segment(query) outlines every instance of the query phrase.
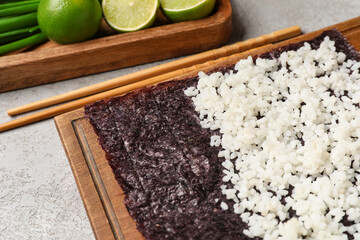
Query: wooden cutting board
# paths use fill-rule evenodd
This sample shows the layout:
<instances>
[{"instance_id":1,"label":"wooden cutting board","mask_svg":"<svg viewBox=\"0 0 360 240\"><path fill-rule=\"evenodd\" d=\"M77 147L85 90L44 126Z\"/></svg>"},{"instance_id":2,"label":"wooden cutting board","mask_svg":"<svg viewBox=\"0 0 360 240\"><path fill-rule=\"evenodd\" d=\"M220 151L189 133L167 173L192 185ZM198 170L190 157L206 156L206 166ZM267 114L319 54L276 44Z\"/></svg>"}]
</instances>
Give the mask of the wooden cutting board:
<instances>
[{"instance_id":1,"label":"wooden cutting board","mask_svg":"<svg viewBox=\"0 0 360 240\"><path fill-rule=\"evenodd\" d=\"M214 12L211 16L199 20L176 23L168 23L160 13L157 21L158 25L141 31L105 36L79 43L66 45L59 45L51 42L44 47L34 49L30 48L23 52L12 55L0 56L0 93L8 91L77 77L121 68L190 54L218 47L226 43L230 37L232 25L231 16L232 9L229 0L217 0ZM108 31L104 26L101 35L108 34L112 31Z\"/></svg>"},{"instance_id":2,"label":"wooden cutting board","mask_svg":"<svg viewBox=\"0 0 360 240\"><path fill-rule=\"evenodd\" d=\"M137 231L135 223L129 215L123 203L124 198L124 194L115 179L111 169L108 164L103 151L97 141L97 137L94 132L91 126L84 117L83 109L80 109L61 115L55 118L55 122L69 161L90 221L96 238L100 240L109 239L117 239L134 240L143 239L142 235ZM324 30L335 28L343 33L357 50L360 51L360 17L310 33L270 46L241 54L227 58L223 63L211 65L201 70L205 72L217 67L233 64L242 58L268 51L272 48L286 45L292 43L313 38L318 35ZM196 71L176 77L177 79L197 75L198 69Z\"/></svg>"}]
</instances>

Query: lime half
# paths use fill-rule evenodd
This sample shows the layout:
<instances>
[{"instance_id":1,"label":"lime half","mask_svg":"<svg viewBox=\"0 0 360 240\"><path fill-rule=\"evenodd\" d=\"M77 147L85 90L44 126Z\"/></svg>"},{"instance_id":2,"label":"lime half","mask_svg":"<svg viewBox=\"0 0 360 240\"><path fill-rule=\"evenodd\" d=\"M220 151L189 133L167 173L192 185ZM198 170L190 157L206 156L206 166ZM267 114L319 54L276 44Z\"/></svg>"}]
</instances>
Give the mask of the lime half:
<instances>
[{"instance_id":1,"label":"lime half","mask_svg":"<svg viewBox=\"0 0 360 240\"><path fill-rule=\"evenodd\" d=\"M158 0L103 0L102 3L103 13L106 20L111 27L117 31L122 32L127 32L136 31L144 28L149 27L154 23L159 6Z\"/></svg>"},{"instance_id":2,"label":"lime half","mask_svg":"<svg viewBox=\"0 0 360 240\"><path fill-rule=\"evenodd\" d=\"M215 5L216 0L185 0L181 1L177 0L160 0L161 7L163 11L167 18L174 22L179 22L199 19L209 15L212 11Z\"/></svg>"}]
</instances>

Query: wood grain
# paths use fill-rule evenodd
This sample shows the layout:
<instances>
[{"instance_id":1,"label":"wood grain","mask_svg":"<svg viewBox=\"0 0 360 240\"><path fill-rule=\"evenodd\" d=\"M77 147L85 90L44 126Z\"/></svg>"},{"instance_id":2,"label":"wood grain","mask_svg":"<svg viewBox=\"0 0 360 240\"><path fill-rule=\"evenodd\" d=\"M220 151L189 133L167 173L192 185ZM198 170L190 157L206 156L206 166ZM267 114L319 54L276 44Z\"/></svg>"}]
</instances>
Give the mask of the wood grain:
<instances>
[{"instance_id":1,"label":"wood grain","mask_svg":"<svg viewBox=\"0 0 360 240\"><path fill-rule=\"evenodd\" d=\"M105 235L101 233L113 233L101 201L98 195L95 183L92 178L82 150L75 132L72 126L72 119L81 118L83 112L79 111L72 115L64 116L60 117L56 125L58 129L68 159L76 159L78 160L69 162L76 180L81 179L81 181L76 181L79 190L91 224L94 234L97 239L116 239L110 234Z\"/></svg>"},{"instance_id":2,"label":"wood grain","mask_svg":"<svg viewBox=\"0 0 360 240\"><path fill-rule=\"evenodd\" d=\"M228 0L218 0L216 10L214 14L206 18L194 21L184 22L164 25L150 28L135 32L119 34L95 39L80 43L58 46L54 48L45 48L35 51L31 51L8 56L0 57L0 92L4 92L8 91L62 80L87 75L145 63L161 60L203 51L220 46L227 42L231 34L231 6Z\"/></svg>"},{"instance_id":3,"label":"wood grain","mask_svg":"<svg viewBox=\"0 0 360 240\"><path fill-rule=\"evenodd\" d=\"M140 234L136 229L133 221L124 209L122 190L116 182L113 174L104 156L104 153L97 142L97 138L90 125L83 116L83 109L79 109L72 112L61 115L55 118L56 124L70 163L92 226L97 240L108 239L142 239ZM342 23L288 40L274 45L248 52L236 55L232 59L228 59L223 62L209 65L201 69L194 69L193 71L168 80L180 79L196 75L199 70L206 72L220 66L226 66L234 64L240 59L248 57L250 55L256 55L267 51L274 47L278 47L297 42L313 38L325 30L330 29L335 27L345 35L353 46L359 51L360 49L360 17ZM89 168L87 161L92 158L97 165L97 169ZM112 227L117 221L122 232L119 236ZM96 170L101 179L92 178L92 183L89 177L95 174ZM112 209L116 217L110 216L109 209ZM100 191L97 186L101 185L105 188ZM77 137L81 131L82 137ZM108 220L108 226L103 225ZM109 199L108 203L106 200L106 195ZM88 148L82 147L87 144Z\"/></svg>"}]
</instances>

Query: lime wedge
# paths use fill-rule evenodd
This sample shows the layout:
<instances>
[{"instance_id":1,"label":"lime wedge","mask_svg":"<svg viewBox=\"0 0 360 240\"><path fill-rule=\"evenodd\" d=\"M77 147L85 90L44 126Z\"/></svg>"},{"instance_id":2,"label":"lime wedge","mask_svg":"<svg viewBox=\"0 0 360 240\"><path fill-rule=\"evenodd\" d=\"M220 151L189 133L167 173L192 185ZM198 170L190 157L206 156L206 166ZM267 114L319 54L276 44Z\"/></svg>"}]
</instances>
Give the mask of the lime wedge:
<instances>
[{"instance_id":1,"label":"lime wedge","mask_svg":"<svg viewBox=\"0 0 360 240\"><path fill-rule=\"evenodd\" d=\"M158 0L103 0L102 5L104 17L110 26L117 31L122 32L128 32L135 31L149 27L154 23L159 6Z\"/></svg>"},{"instance_id":2,"label":"lime wedge","mask_svg":"<svg viewBox=\"0 0 360 240\"><path fill-rule=\"evenodd\" d=\"M167 18L174 22L179 22L199 19L209 15L212 11L214 7L216 0L185 0L181 1L177 0L160 0L160 4L163 11Z\"/></svg>"}]
</instances>

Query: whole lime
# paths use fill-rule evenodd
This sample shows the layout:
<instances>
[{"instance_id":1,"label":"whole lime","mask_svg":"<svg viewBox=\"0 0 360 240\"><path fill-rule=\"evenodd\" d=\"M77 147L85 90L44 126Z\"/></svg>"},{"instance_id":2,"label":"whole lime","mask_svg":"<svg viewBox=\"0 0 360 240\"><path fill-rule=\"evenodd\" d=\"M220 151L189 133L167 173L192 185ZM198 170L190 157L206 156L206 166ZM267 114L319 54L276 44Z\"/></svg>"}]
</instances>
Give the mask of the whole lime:
<instances>
[{"instance_id":1,"label":"whole lime","mask_svg":"<svg viewBox=\"0 0 360 240\"><path fill-rule=\"evenodd\" d=\"M50 39L58 43L64 44L80 42L92 38L98 30L102 19L102 11L98 0L41 0L38 7L37 15L38 23L42 32Z\"/></svg>"}]
</instances>

